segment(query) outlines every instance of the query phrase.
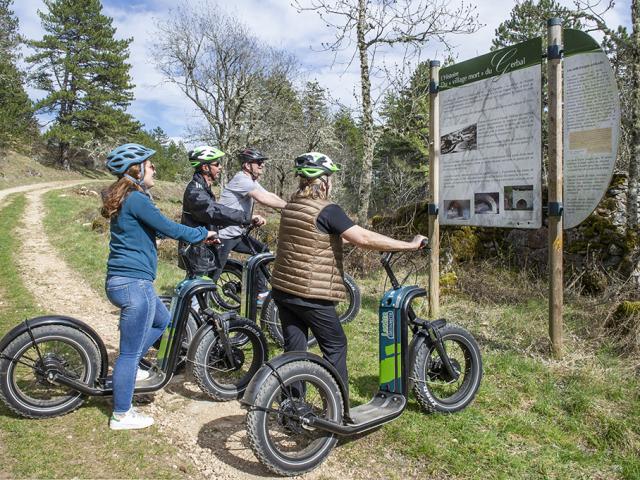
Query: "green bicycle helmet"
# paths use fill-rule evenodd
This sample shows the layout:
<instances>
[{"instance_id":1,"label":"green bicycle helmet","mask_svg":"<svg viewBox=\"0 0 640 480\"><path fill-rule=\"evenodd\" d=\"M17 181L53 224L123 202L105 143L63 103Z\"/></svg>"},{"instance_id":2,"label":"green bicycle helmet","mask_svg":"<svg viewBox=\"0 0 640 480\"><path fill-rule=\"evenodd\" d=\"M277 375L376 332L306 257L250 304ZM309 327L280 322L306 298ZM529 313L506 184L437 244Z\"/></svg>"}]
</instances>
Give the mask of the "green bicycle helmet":
<instances>
[{"instance_id":1,"label":"green bicycle helmet","mask_svg":"<svg viewBox=\"0 0 640 480\"><path fill-rule=\"evenodd\" d=\"M189 161L192 167L197 168L202 165L211 163L217 161L226 154L216 147L208 146L199 146L188 152Z\"/></svg>"},{"instance_id":2,"label":"green bicycle helmet","mask_svg":"<svg viewBox=\"0 0 640 480\"><path fill-rule=\"evenodd\" d=\"M328 156L317 152L309 152L298 156L295 160L295 165L294 169L297 176L313 179L321 176L322 175L331 175L341 169L341 165L332 161Z\"/></svg>"}]
</instances>

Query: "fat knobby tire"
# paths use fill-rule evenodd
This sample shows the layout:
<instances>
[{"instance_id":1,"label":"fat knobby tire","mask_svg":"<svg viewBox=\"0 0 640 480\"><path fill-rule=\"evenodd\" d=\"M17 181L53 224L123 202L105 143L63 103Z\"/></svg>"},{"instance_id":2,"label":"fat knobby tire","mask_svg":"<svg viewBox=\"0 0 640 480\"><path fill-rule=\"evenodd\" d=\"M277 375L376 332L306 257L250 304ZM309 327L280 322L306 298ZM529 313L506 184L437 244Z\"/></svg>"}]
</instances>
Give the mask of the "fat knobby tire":
<instances>
[{"instance_id":1,"label":"fat knobby tire","mask_svg":"<svg viewBox=\"0 0 640 480\"><path fill-rule=\"evenodd\" d=\"M327 436L322 449L322 455L304 463L297 463L278 458L268 446L269 441L266 437L266 424L267 412L258 408L250 408L246 421L248 438L251 449L262 464L274 473L283 476L301 475L318 467L329 454L337 442L337 437L327 432ZM316 363L304 360L299 360L283 365L277 369L284 383L311 377L325 386L325 392L331 401L335 410L332 420L339 423L342 421L343 407L343 400L337 382L330 372ZM268 407L280 386L275 376L271 374L260 387L254 403L255 407Z\"/></svg>"},{"instance_id":2,"label":"fat knobby tire","mask_svg":"<svg viewBox=\"0 0 640 480\"><path fill-rule=\"evenodd\" d=\"M468 351L471 359L470 372L466 373L470 376L468 386L465 379L463 385L465 390L453 403L442 402L433 395L425 378L425 365L432 347L429 340L425 341L414 353L413 368L410 376L414 379L413 390L418 402L427 413L452 413L462 410L472 402L479 388L482 376L482 360L478 344L472 335L465 329L455 324L450 323L439 329L443 342L454 341L463 344Z\"/></svg>"},{"instance_id":3,"label":"fat knobby tire","mask_svg":"<svg viewBox=\"0 0 640 480\"><path fill-rule=\"evenodd\" d=\"M237 318L228 322L228 333L237 332L238 336L244 336L246 340L243 345L250 344L254 347L253 356L255 364L251 366L245 382L241 385L230 384L222 385L218 383L208 374L207 367L211 346L219 341L219 336L213 328L202 337L196 348L193 361L189 363L191 372L197 384L203 392L215 400L226 401L238 399L242 396L249 382L253 376L262 365L267 356L266 341L263 334L255 323L243 318ZM256 347L260 351L255 351Z\"/></svg>"},{"instance_id":4,"label":"fat knobby tire","mask_svg":"<svg viewBox=\"0 0 640 480\"><path fill-rule=\"evenodd\" d=\"M30 418L50 418L66 414L78 408L83 402L83 395L78 392L74 392L63 402L58 406L47 408L30 403L25 399L21 399L12 378L12 361L3 357L0 361L0 398L10 410L20 416ZM100 372L101 359L99 350L93 340L78 329L62 325L45 325L31 329L36 341L55 340L65 341L75 349L81 355L86 371L85 380L88 385L93 386ZM25 332L12 340L3 352L6 357L14 358L28 349L32 343L29 333Z\"/></svg>"}]
</instances>

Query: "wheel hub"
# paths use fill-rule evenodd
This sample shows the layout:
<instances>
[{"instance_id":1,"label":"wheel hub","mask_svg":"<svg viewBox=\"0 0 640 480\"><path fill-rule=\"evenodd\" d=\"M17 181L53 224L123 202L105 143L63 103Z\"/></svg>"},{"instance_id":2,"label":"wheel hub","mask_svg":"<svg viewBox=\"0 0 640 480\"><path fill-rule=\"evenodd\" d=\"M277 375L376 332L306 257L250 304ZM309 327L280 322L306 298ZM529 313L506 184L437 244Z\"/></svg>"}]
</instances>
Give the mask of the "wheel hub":
<instances>
[{"instance_id":1,"label":"wheel hub","mask_svg":"<svg viewBox=\"0 0 640 480\"><path fill-rule=\"evenodd\" d=\"M434 380L439 381L450 382L454 380L451 376L447 371L441 359L437 358L431 365L428 372L428 377ZM459 373L461 372L461 367L459 362L453 358L449 358L450 362L454 370Z\"/></svg>"},{"instance_id":2,"label":"wheel hub","mask_svg":"<svg viewBox=\"0 0 640 480\"><path fill-rule=\"evenodd\" d=\"M62 357L53 353L47 353L40 359L35 362L35 373L38 383L45 385L52 385L51 379L56 372L64 372L68 362Z\"/></svg>"},{"instance_id":3,"label":"wheel hub","mask_svg":"<svg viewBox=\"0 0 640 480\"><path fill-rule=\"evenodd\" d=\"M224 294L228 296L235 295L239 294L241 290L241 285L237 282L226 282L222 287L222 292L223 290Z\"/></svg>"},{"instance_id":4,"label":"wheel hub","mask_svg":"<svg viewBox=\"0 0 640 480\"><path fill-rule=\"evenodd\" d=\"M240 349L232 346L232 362L228 358L224 348L222 346L218 346L210 357L209 362L210 365L218 365L227 371L231 370L232 371L240 369L245 361L245 353Z\"/></svg>"},{"instance_id":5,"label":"wheel hub","mask_svg":"<svg viewBox=\"0 0 640 480\"><path fill-rule=\"evenodd\" d=\"M294 418L294 416L298 416L301 418L308 418L313 415L313 411L310 405L299 399L288 399L283 400L280 407L277 422L287 430L290 434L302 434L305 427L299 419Z\"/></svg>"}]
</instances>

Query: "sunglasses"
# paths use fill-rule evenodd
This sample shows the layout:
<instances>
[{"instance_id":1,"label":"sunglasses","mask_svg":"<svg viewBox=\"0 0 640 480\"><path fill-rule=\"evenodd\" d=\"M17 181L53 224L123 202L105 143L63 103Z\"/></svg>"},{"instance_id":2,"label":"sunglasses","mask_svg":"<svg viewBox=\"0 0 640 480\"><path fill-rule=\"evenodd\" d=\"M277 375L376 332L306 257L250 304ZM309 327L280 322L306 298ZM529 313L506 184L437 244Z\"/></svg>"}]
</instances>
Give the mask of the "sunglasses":
<instances>
[{"instance_id":1,"label":"sunglasses","mask_svg":"<svg viewBox=\"0 0 640 480\"><path fill-rule=\"evenodd\" d=\"M265 162L265 160L257 160L250 163L253 163L259 166L263 166Z\"/></svg>"}]
</instances>

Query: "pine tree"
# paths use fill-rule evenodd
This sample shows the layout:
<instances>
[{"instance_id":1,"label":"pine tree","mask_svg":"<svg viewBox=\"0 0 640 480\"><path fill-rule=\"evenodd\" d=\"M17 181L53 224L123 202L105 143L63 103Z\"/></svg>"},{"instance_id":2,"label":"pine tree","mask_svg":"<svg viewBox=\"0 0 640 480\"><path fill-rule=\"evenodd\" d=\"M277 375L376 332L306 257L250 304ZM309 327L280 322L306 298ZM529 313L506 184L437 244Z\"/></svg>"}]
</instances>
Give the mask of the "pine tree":
<instances>
[{"instance_id":1,"label":"pine tree","mask_svg":"<svg viewBox=\"0 0 640 480\"><path fill-rule=\"evenodd\" d=\"M547 28L547 20L553 17L557 17L562 19L563 28L580 29L582 23L575 11L561 6L556 0L526 0L518 3L511 10L509 19L501 23L495 31L495 37L492 41L492 50L498 49L525 41L538 36L543 38L543 42L546 46Z\"/></svg>"},{"instance_id":2,"label":"pine tree","mask_svg":"<svg viewBox=\"0 0 640 480\"><path fill-rule=\"evenodd\" d=\"M130 73L130 65L126 63L129 55L128 48L133 39L114 40L115 29L112 25L112 19L102 14L102 7L99 0L43 0L49 12L38 12L46 33L42 39L28 42L36 53L26 60L33 65L33 78L35 86L47 92L47 96L35 104L38 112L55 114L55 122L45 136L58 147L58 160L64 168L69 169L68 155L70 146L78 146L92 139L118 139L139 130L139 126L125 111L133 97Z\"/></svg>"},{"instance_id":3,"label":"pine tree","mask_svg":"<svg viewBox=\"0 0 640 480\"><path fill-rule=\"evenodd\" d=\"M18 22L10 8L13 0L0 0L0 147L12 146L23 141L38 131L33 117L32 104L24 89L24 76L15 65L19 57L18 50L21 40L18 31Z\"/></svg>"}]
</instances>

